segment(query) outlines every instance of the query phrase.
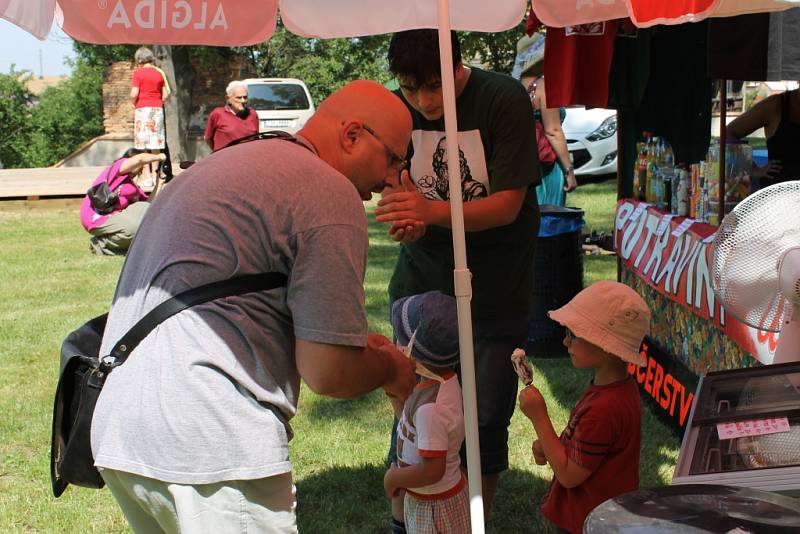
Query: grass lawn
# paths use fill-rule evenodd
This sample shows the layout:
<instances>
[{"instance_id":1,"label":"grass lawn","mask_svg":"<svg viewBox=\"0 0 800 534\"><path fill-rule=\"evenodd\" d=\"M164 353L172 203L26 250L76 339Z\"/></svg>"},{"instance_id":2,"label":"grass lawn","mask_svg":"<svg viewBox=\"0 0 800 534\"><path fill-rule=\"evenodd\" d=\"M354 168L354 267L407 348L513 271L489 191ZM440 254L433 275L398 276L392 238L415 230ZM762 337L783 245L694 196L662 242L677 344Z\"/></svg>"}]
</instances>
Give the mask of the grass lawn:
<instances>
[{"instance_id":1,"label":"grass lawn","mask_svg":"<svg viewBox=\"0 0 800 534\"><path fill-rule=\"evenodd\" d=\"M48 471L52 399L57 379L59 346L64 336L84 321L107 310L123 259L90 255L86 235L79 224L76 211L61 211L0 214L0 373L0 532L120 532L129 530L109 492L71 488L59 499L52 498ZM296 435L291 445L298 496L298 514L301 533L386 533L390 509L383 496L382 481L392 411L380 392L356 400L339 401L317 396L304 387L297 416L292 422ZM534 437L531 425L519 414L515 414L510 431L511 468L502 478L487 531L498 533L549 532L549 528L539 515L537 504L546 490L552 474L548 467L534 465L529 448ZM389 336L386 287L397 249L385 236L385 229L371 220L369 267L366 282L370 327ZM573 369L566 359L535 360L536 383L546 397L557 429L567 422L568 411L591 376ZM643 486L665 485L670 481L679 443L650 413L645 414L641 476ZM615 187L613 182L585 185L569 197L569 205L585 209L589 229L612 231ZM616 276L615 257L587 256L584 263L586 283Z\"/></svg>"}]
</instances>

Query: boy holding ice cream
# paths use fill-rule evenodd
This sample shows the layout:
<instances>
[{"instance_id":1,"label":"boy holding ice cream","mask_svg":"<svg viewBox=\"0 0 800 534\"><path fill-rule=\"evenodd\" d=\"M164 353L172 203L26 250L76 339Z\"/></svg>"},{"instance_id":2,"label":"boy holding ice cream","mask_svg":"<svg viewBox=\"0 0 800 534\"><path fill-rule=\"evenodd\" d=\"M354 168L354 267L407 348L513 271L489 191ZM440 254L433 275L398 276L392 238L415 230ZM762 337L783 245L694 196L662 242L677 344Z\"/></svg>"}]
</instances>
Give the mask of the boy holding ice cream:
<instances>
[{"instance_id":1,"label":"boy holding ice cream","mask_svg":"<svg viewBox=\"0 0 800 534\"><path fill-rule=\"evenodd\" d=\"M574 367L594 369L594 378L572 410L568 424L559 438L553 427L544 399L537 388L531 385L522 390L519 396L519 404L522 411L532 422L538 438L533 443L533 456L538 465L550 464L554 474L550 489L542 505L542 513L557 527L573 533L580 533L586 517L593 508L608 499L638 488L641 438L641 407L637 383L627 372L628 364L645 365L639 349L648 328L651 314L644 300L627 285L610 281L600 281L583 290L564 306L548 313L551 318L566 328L565 343Z\"/></svg>"}]
</instances>

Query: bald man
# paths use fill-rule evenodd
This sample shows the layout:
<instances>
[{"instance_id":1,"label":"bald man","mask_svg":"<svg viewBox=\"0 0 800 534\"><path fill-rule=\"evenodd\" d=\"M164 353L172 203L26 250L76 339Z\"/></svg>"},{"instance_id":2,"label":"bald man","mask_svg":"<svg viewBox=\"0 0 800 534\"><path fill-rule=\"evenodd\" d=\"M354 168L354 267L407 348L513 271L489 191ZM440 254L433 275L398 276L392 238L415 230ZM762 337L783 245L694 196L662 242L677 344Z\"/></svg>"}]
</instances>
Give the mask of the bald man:
<instances>
[{"instance_id":1,"label":"bald man","mask_svg":"<svg viewBox=\"0 0 800 534\"><path fill-rule=\"evenodd\" d=\"M161 324L140 343L126 362L111 373L98 401L92 429L92 447L97 466L135 532L297 532L294 493L288 447L292 434L289 422L296 412L301 377L316 394L349 399L381 387L392 397L405 399L415 385L413 366L384 336L368 333L363 282L368 243L367 222L362 202L389 183L395 183L410 136L411 117L400 99L376 83L357 80L330 96L294 140L275 139L251 141L222 149L192 167L165 189L150 209L129 252L119 280L102 345L103 355L143 315L171 296L192 287L240 275L276 271L288 275L287 287L221 299L189 308Z\"/></svg>"}]
</instances>

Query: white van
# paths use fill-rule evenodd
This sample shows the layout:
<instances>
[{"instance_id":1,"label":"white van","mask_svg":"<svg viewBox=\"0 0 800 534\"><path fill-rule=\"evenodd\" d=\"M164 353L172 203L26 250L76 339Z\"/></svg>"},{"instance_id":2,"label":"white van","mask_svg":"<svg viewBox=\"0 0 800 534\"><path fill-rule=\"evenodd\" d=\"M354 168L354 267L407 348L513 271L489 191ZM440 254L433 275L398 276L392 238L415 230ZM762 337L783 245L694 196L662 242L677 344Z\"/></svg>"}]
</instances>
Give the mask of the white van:
<instances>
[{"instance_id":1,"label":"white van","mask_svg":"<svg viewBox=\"0 0 800 534\"><path fill-rule=\"evenodd\" d=\"M256 78L242 80L248 87L248 106L257 111L259 119L259 131L281 130L292 134L299 130L314 113L315 107L309 90L302 80L290 78Z\"/></svg>"}]
</instances>

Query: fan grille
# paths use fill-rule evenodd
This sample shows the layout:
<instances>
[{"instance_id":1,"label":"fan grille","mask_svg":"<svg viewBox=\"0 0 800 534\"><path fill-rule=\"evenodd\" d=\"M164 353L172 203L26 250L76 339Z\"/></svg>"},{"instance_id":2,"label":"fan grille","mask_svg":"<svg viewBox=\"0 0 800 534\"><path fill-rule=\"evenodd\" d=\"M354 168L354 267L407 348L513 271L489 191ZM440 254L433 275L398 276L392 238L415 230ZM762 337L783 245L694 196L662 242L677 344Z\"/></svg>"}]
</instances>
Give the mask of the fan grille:
<instances>
[{"instance_id":1,"label":"fan grille","mask_svg":"<svg viewBox=\"0 0 800 534\"><path fill-rule=\"evenodd\" d=\"M779 331L790 308L786 299L782 296L778 283L778 264L781 254L790 247L800 245L800 181L789 181L769 186L747 197L724 218L716 235L712 249L711 272L712 286L715 294L721 301L726 311L741 321L755 328L775 332Z\"/></svg>"}]
</instances>

